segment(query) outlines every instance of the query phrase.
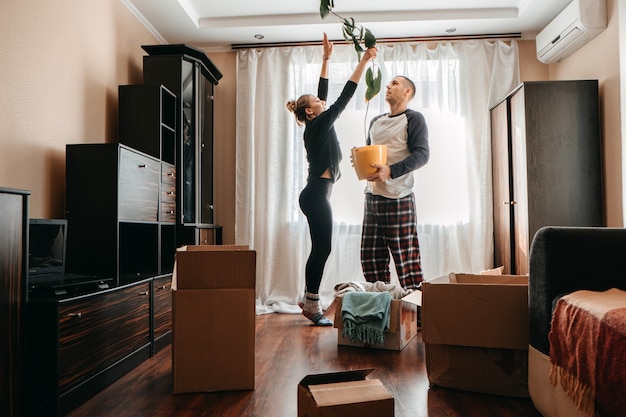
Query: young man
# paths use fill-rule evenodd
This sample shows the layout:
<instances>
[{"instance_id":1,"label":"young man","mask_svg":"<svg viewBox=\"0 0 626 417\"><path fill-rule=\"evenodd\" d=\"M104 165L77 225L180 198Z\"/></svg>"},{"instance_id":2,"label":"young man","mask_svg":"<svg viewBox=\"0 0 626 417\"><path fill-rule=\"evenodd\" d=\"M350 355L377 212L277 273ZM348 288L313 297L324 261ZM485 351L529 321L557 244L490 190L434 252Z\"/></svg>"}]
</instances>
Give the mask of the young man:
<instances>
[{"instance_id":1,"label":"young man","mask_svg":"<svg viewBox=\"0 0 626 417\"><path fill-rule=\"evenodd\" d=\"M390 253L393 257L400 284L404 289L415 289L420 287L423 278L417 228L415 201L413 190L414 181L413 172L426 164L429 158L428 130L423 114L408 108L408 104L415 95L415 84L405 76L396 76L386 87L385 99L389 106L390 111L374 118L371 123L367 140L367 145L387 145L387 165L374 165L377 169L376 173L367 178L363 227L361 242L361 263L365 279L369 282L383 281L389 283L391 278L389 269Z\"/></svg>"}]
</instances>

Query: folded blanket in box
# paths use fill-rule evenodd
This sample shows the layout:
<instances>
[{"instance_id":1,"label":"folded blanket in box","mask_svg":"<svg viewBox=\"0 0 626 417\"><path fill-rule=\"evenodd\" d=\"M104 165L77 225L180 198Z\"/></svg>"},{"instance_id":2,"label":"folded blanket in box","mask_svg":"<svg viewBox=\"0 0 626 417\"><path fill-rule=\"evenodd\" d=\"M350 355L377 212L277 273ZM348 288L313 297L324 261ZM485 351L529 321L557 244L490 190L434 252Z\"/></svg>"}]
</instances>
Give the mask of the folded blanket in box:
<instances>
[{"instance_id":1,"label":"folded blanket in box","mask_svg":"<svg viewBox=\"0 0 626 417\"><path fill-rule=\"evenodd\" d=\"M390 311L392 296L389 292L372 293L374 292L349 292L343 295L342 306L342 318L343 328L342 335L353 342L359 342L370 345L384 345L385 332L389 331Z\"/></svg>"}]
</instances>

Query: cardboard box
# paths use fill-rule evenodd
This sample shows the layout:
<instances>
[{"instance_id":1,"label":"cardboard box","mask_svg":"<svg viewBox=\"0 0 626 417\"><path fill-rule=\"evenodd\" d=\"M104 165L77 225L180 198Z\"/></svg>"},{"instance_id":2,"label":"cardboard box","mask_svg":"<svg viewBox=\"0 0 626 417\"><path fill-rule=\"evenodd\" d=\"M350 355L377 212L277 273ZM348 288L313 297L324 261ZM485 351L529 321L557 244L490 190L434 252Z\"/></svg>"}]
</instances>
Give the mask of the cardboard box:
<instances>
[{"instance_id":1,"label":"cardboard box","mask_svg":"<svg viewBox=\"0 0 626 417\"><path fill-rule=\"evenodd\" d=\"M335 306L335 312L334 327L338 329L338 344L348 346L367 347L391 350L401 350L417 335L418 329L418 307L421 303L421 297L422 295L420 291L414 291L403 298L399 300L392 300L390 308L390 323L389 330L385 335L385 341L383 345L369 345L359 342L354 342L342 335L343 327L341 308L342 304L342 297L337 297L334 302Z\"/></svg>"},{"instance_id":2,"label":"cardboard box","mask_svg":"<svg viewBox=\"0 0 626 417\"><path fill-rule=\"evenodd\" d=\"M198 245L196 246L184 246L177 249L172 287L177 290L198 289L234 288L255 288L256 270L256 252L243 245Z\"/></svg>"},{"instance_id":3,"label":"cardboard box","mask_svg":"<svg viewBox=\"0 0 626 417\"><path fill-rule=\"evenodd\" d=\"M254 389L255 361L255 308L256 252L243 247L236 247L202 245L181 247L177 251L172 286L172 321L172 350L173 392L180 393Z\"/></svg>"},{"instance_id":4,"label":"cardboard box","mask_svg":"<svg viewBox=\"0 0 626 417\"><path fill-rule=\"evenodd\" d=\"M529 335L528 296L528 276L451 274L422 283L422 336L425 347L426 366L430 383L437 386L500 395L528 397L527 375L528 371L527 354Z\"/></svg>"},{"instance_id":5,"label":"cardboard box","mask_svg":"<svg viewBox=\"0 0 626 417\"><path fill-rule=\"evenodd\" d=\"M365 378L374 369L363 369L350 371L313 375L308 375L300 381L298 388L298 417L331 417L348 416L371 417L394 417L394 399L379 380Z\"/></svg>"}]
</instances>

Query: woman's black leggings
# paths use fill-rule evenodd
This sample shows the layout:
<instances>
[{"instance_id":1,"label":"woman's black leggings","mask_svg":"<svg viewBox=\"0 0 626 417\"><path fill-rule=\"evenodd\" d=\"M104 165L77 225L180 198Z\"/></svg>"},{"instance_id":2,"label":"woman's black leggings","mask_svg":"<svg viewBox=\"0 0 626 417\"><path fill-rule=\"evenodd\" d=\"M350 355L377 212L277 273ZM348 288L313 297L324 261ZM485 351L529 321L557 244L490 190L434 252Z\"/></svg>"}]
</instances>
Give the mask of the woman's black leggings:
<instances>
[{"instance_id":1,"label":"woman's black leggings","mask_svg":"<svg viewBox=\"0 0 626 417\"><path fill-rule=\"evenodd\" d=\"M333 184L332 180L325 178L316 178L310 180L301 193L299 199L300 208L307 218L310 232L311 244L311 251L305 268L306 291L314 294L318 294L321 281L325 265L331 251L332 226L333 220L330 198Z\"/></svg>"}]
</instances>

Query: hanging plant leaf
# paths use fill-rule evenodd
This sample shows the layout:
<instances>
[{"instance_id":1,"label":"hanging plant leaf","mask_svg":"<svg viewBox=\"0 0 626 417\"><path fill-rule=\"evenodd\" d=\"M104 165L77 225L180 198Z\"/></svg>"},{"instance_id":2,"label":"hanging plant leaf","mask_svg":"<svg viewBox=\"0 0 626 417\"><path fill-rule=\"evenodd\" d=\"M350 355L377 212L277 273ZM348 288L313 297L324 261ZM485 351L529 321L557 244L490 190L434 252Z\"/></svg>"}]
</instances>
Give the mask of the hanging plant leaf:
<instances>
[{"instance_id":1,"label":"hanging plant leaf","mask_svg":"<svg viewBox=\"0 0 626 417\"><path fill-rule=\"evenodd\" d=\"M365 50L362 45L363 44L368 48L376 45L376 39L370 30L356 23L353 17L345 18L333 12L334 4L334 0L320 0L320 14L323 19L331 13L338 17L342 23L342 33L345 41L353 44L359 60L360 61ZM380 92L382 76L380 70L377 66L377 74L374 78L373 66L366 71L366 83L367 87L366 96L366 101L370 101L374 97Z\"/></svg>"},{"instance_id":2,"label":"hanging plant leaf","mask_svg":"<svg viewBox=\"0 0 626 417\"><path fill-rule=\"evenodd\" d=\"M375 37L369 29L365 29L364 40L365 46L368 48L376 45L376 39Z\"/></svg>"},{"instance_id":3,"label":"hanging plant leaf","mask_svg":"<svg viewBox=\"0 0 626 417\"><path fill-rule=\"evenodd\" d=\"M353 36L355 28L355 22L353 18L348 19L346 18L342 18L343 28L344 33L348 35L348 39Z\"/></svg>"},{"instance_id":4,"label":"hanging plant leaf","mask_svg":"<svg viewBox=\"0 0 626 417\"><path fill-rule=\"evenodd\" d=\"M320 5L320 15L322 19L326 18L330 12L331 12L333 7L334 7L333 0L321 0Z\"/></svg>"},{"instance_id":5,"label":"hanging plant leaf","mask_svg":"<svg viewBox=\"0 0 626 417\"><path fill-rule=\"evenodd\" d=\"M364 50L360 43L359 39L357 39L354 35L352 38L353 45L354 43L355 50L359 56L359 60L361 56L362 51L363 53L364 51Z\"/></svg>"},{"instance_id":6,"label":"hanging plant leaf","mask_svg":"<svg viewBox=\"0 0 626 417\"><path fill-rule=\"evenodd\" d=\"M379 93L381 89L382 74L380 68L377 68L377 74L374 78L372 67L367 69L365 76L367 88L366 93L366 101L369 101Z\"/></svg>"},{"instance_id":7,"label":"hanging plant leaf","mask_svg":"<svg viewBox=\"0 0 626 417\"><path fill-rule=\"evenodd\" d=\"M361 45L364 35L363 28L359 25L356 24L353 18L348 19L344 18L342 19L343 25L342 32L343 30L344 39L348 42L352 42L357 53L360 59L362 53L365 49Z\"/></svg>"},{"instance_id":8,"label":"hanging plant leaf","mask_svg":"<svg viewBox=\"0 0 626 417\"><path fill-rule=\"evenodd\" d=\"M352 38L352 29L348 26L344 25L343 27L342 25L342 31L344 39L345 40L349 42Z\"/></svg>"},{"instance_id":9,"label":"hanging plant leaf","mask_svg":"<svg viewBox=\"0 0 626 417\"><path fill-rule=\"evenodd\" d=\"M373 78L374 78L373 74L372 67L371 67L367 69L365 75L366 84L368 85L372 83L373 83Z\"/></svg>"}]
</instances>

